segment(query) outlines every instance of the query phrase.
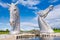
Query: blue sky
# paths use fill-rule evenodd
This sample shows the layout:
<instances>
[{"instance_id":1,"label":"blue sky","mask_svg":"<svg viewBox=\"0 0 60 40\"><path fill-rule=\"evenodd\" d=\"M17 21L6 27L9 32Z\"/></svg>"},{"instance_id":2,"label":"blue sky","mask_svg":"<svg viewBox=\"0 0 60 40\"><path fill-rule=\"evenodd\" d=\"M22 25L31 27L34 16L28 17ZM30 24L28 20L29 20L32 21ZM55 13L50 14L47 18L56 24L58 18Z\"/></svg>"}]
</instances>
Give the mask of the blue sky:
<instances>
[{"instance_id":1,"label":"blue sky","mask_svg":"<svg viewBox=\"0 0 60 40\"><path fill-rule=\"evenodd\" d=\"M37 12L45 9L50 5L53 5L54 7L54 9L50 12L49 13L47 17L45 19L48 24L49 22L49 24L52 28L56 27L54 28L60 28L60 0L0 0L0 30L4 30L7 29L11 30L11 25L10 27L9 20L10 14L8 9L9 9L8 3L9 4L18 2L17 3L17 7L19 8L20 18L20 26L22 30L30 30L36 28L34 29L38 29L38 23L37 19L38 17Z\"/></svg>"}]
</instances>

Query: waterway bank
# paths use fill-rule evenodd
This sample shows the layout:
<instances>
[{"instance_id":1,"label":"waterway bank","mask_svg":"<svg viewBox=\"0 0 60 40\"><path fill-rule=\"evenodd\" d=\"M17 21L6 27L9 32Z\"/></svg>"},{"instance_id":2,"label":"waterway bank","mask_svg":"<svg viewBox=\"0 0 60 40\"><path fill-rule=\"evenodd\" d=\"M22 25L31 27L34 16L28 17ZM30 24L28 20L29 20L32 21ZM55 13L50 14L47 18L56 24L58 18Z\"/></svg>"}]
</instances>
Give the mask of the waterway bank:
<instances>
[{"instance_id":1,"label":"waterway bank","mask_svg":"<svg viewBox=\"0 0 60 40\"><path fill-rule=\"evenodd\" d=\"M25 34L20 34L10 35L12 34L6 35L0 35L0 40L15 40L21 38L28 38L31 37L29 38L38 36L41 37L49 37L53 36L54 37L59 36L60 38L60 33L45 33L35 34L31 34L23 33Z\"/></svg>"}]
</instances>

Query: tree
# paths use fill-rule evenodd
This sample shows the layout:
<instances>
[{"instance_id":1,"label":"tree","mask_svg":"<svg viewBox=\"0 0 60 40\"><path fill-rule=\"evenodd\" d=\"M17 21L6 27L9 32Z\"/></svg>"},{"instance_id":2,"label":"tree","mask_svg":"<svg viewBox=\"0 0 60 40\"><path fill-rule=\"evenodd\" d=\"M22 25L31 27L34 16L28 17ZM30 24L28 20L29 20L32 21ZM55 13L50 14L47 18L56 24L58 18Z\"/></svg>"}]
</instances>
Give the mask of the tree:
<instances>
[{"instance_id":1,"label":"tree","mask_svg":"<svg viewBox=\"0 0 60 40\"><path fill-rule=\"evenodd\" d=\"M6 28L6 32L9 32L8 28L7 30Z\"/></svg>"}]
</instances>

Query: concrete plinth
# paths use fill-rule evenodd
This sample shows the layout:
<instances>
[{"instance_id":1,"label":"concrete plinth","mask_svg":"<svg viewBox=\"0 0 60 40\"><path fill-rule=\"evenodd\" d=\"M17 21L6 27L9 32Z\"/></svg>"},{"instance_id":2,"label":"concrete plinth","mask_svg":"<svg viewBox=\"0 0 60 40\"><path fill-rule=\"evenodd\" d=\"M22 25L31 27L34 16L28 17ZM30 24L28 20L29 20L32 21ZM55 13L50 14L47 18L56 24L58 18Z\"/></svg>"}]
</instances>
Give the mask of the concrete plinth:
<instances>
[{"instance_id":1,"label":"concrete plinth","mask_svg":"<svg viewBox=\"0 0 60 40\"><path fill-rule=\"evenodd\" d=\"M10 31L10 34L19 34L21 32L17 31Z\"/></svg>"},{"instance_id":2,"label":"concrete plinth","mask_svg":"<svg viewBox=\"0 0 60 40\"><path fill-rule=\"evenodd\" d=\"M36 34L29 34L31 33L27 34L29 33L23 33L25 34L21 34L9 35L0 35L0 40L16 40L22 38L28 38L31 37L29 38L36 37ZM38 36L43 37L56 37L56 36L60 37L60 33L54 33L48 34L44 33L40 33L40 35Z\"/></svg>"}]
</instances>

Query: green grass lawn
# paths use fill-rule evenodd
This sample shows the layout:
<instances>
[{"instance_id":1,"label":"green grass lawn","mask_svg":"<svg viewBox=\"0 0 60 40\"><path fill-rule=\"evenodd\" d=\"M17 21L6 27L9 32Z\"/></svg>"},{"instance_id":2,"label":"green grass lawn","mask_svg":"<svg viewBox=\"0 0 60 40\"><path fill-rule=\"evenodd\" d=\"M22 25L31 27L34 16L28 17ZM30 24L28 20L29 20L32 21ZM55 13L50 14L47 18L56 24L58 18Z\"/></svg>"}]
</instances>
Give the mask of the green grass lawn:
<instances>
[{"instance_id":1,"label":"green grass lawn","mask_svg":"<svg viewBox=\"0 0 60 40\"><path fill-rule=\"evenodd\" d=\"M9 32L0 32L0 34L9 34Z\"/></svg>"},{"instance_id":2,"label":"green grass lawn","mask_svg":"<svg viewBox=\"0 0 60 40\"><path fill-rule=\"evenodd\" d=\"M6 30L0 30L0 34L9 34L9 30L8 29Z\"/></svg>"},{"instance_id":3,"label":"green grass lawn","mask_svg":"<svg viewBox=\"0 0 60 40\"><path fill-rule=\"evenodd\" d=\"M54 30L55 33L60 33L60 30Z\"/></svg>"},{"instance_id":4,"label":"green grass lawn","mask_svg":"<svg viewBox=\"0 0 60 40\"><path fill-rule=\"evenodd\" d=\"M0 34L9 34L9 31L0 31ZM60 33L60 29L53 29L55 33ZM20 31L23 32L25 31ZM31 32L33 31L28 31Z\"/></svg>"}]
</instances>

